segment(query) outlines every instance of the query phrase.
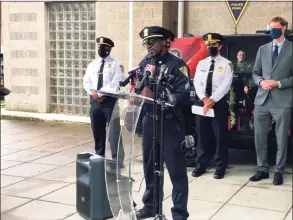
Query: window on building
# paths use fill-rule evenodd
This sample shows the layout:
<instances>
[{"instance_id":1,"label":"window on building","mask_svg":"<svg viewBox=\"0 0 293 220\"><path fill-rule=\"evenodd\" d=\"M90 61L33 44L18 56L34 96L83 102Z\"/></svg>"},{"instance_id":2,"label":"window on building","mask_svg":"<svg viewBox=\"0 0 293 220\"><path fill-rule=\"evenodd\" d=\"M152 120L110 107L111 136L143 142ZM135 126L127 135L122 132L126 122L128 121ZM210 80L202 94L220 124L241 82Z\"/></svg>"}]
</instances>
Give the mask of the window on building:
<instances>
[{"instance_id":1,"label":"window on building","mask_svg":"<svg viewBox=\"0 0 293 220\"><path fill-rule=\"evenodd\" d=\"M49 58L50 82L50 111L54 113L61 113L79 115L88 115L89 111L89 97L83 87L83 79L87 66L95 57L95 32L96 26L95 3L67 3L48 3L48 13L49 45L50 49Z\"/></svg>"}]
</instances>

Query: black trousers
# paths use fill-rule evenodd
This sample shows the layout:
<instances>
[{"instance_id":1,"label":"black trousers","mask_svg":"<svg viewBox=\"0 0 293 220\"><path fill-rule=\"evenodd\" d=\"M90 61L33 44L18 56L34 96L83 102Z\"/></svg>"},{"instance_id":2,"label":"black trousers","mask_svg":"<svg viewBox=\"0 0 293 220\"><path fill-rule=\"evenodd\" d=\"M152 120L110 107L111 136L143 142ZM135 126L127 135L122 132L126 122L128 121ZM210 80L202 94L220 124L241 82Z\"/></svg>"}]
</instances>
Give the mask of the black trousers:
<instances>
[{"instance_id":1,"label":"black trousers","mask_svg":"<svg viewBox=\"0 0 293 220\"><path fill-rule=\"evenodd\" d=\"M215 117L206 117L198 115L196 117L196 124L198 140L197 155L197 168L201 170L206 170L207 167L210 160L215 156L216 168L217 171L222 172L226 171L228 160L228 113L229 106L227 102L223 98L215 104L214 109L215 113Z\"/></svg>"},{"instance_id":2,"label":"black trousers","mask_svg":"<svg viewBox=\"0 0 293 220\"><path fill-rule=\"evenodd\" d=\"M187 210L188 190L188 185L187 168L186 164L185 155L181 147L181 143L184 139L184 128L177 123L176 123L175 119L166 120L164 122L164 146L163 155L170 177L173 186L172 195L173 202L174 206L171 211L174 220L186 220L189 215ZM146 208L148 208L151 212L153 209L153 198L154 182L153 175L154 171L153 160L153 153L152 149L153 145L153 118L146 116L144 116L142 120L142 136L143 158L143 163L146 186L146 189L142 200ZM158 134L157 140L158 142L158 151L161 146L159 145L161 136L159 130L160 132L160 120L158 120L158 128L157 126ZM159 198L159 194L157 193L157 198L157 202ZM159 157L159 152L157 154Z\"/></svg>"},{"instance_id":3,"label":"black trousers","mask_svg":"<svg viewBox=\"0 0 293 220\"><path fill-rule=\"evenodd\" d=\"M91 97L90 100L91 107L90 109L90 113L91 125L93 133L95 144L95 152L99 155L104 156L105 154L106 131L106 127L107 123L109 124L111 120L111 123L109 126L109 140L112 156L113 159L117 159L117 152L119 147L119 159L118 157L119 162L123 162L124 158L124 151L121 137L119 141L121 128L120 123L120 118L116 117L112 119L111 118L113 110L115 111L119 111L118 105L115 105L117 99L111 97L107 97L102 103L98 102Z\"/></svg>"}]
</instances>

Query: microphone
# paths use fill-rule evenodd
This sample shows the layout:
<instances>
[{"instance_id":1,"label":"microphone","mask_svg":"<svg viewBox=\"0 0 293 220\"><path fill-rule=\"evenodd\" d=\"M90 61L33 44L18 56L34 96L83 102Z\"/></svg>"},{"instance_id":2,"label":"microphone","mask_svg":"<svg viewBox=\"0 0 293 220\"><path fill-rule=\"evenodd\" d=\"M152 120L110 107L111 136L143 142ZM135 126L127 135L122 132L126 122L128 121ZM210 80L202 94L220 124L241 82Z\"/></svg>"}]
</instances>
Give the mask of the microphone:
<instances>
[{"instance_id":1,"label":"microphone","mask_svg":"<svg viewBox=\"0 0 293 220\"><path fill-rule=\"evenodd\" d=\"M119 82L120 86L124 87L128 84L131 79L136 78L136 75L141 71L141 67L139 66L135 66L137 67L132 68L128 73L129 76L123 81L121 81Z\"/></svg>"},{"instance_id":2,"label":"microphone","mask_svg":"<svg viewBox=\"0 0 293 220\"><path fill-rule=\"evenodd\" d=\"M163 78L165 74L166 74L168 70L167 65L163 64L162 66L161 64L160 71L157 81L157 84L159 84Z\"/></svg>"},{"instance_id":3,"label":"microphone","mask_svg":"<svg viewBox=\"0 0 293 220\"><path fill-rule=\"evenodd\" d=\"M156 67L154 65L148 64L147 65L144 70L144 74L142 80L137 82L136 84L135 91L136 94L140 94L143 89L145 82L148 78L149 76L154 75L155 69Z\"/></svg>"},{"instance_id":4,"label":"microphone","mask_svg":"<svg viewBox=\"0 0 293 220\"><path fill-rule=\"evenodd\" d=\"M135 66L135 67L131 69L128 73L128 75L133 75L131 76L136 77L136 75L141 69L141 67L139 66Z\"/></svg>"}]
</instances>

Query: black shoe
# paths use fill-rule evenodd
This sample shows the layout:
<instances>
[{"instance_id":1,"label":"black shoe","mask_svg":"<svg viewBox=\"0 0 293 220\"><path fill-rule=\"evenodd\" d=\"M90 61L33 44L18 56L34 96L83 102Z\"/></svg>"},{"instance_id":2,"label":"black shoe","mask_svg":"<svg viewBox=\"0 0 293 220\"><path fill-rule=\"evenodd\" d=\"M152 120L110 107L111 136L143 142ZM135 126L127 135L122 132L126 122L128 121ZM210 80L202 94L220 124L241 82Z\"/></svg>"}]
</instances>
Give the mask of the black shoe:
<instances>
[{"instance_id":1,"label":"black shoe","mask_svg":"<svg viewBox=\"0 0 293 220\"><path fill-rule=\"evenodd\" d=\"M144 207L144 208L141 209L136 212L136 216L137 220L144 219L152 217L154 217L154 215L153 215L151 210L150 212L150 209Z\"/></svg>"},{"instance_id":2,"label":"black shoe","mask_svg":"<svg viewBox=\"0 0 293 220\"><path fill-rule=\"evenodd\" d=\"M254 176L250 177L249 181L254 181L252 182L263 180L261 179L265 179L269 178L269 173L262 171L257 171L257 172Z\"/></svg>"},{"instance_id":3,"label":"black shoe","mask_svg":"<svg viewBox=\"0 0 293 220\"><path fill-rule=\"evenodd\" d=\"M194 170L191 175L194 177L198 177L205 173L207 171L203 170L197 168L195 169Z\"/></svg>"},{"instance_id":4,"label":"black shoe","mask_svg":"<svg viewBox=\"0 0 293 220\"><path fill-rule=\"evenodd\" d=\"M214 178L217 179L223 179L225 175L225 170L224 172L222 171L216 171L214 175Z\"/></svg>"},{"instance_id":5,"label":"black shoe","mask_svg":"<svg viewBox=\"0 0 293 220\"><path fill-rule=\"evenodd\" d=\"M274 176L273 184L275 185L279 185L283 184L283 177L282 173L278 172L276 172Z\"/></svg>"}]
</instances>

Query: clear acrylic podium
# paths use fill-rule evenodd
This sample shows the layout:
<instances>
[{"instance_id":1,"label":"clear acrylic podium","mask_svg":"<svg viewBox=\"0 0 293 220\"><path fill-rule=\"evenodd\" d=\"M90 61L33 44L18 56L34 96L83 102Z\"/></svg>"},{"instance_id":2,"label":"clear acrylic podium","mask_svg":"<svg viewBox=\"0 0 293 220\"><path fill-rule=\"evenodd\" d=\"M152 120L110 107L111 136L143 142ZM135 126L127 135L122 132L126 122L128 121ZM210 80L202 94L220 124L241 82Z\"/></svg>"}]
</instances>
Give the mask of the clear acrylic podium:
<instances>
[{"instance_id":1,"label":"clear acrylic podium","mask_svg":"<svg viewBox=\"0 0 293 220\"><path fill-rule=\"evenodd\" d=\"M137 159L141 154L141 141L137 141L136 129L140 114L142 109L142 105L146 102L153 103L153 99L141 96L134 93L119 92L113 91L99 90L98 93L104 96L108 96L118 98L112 113L108 128L106 143L105 160L105 177L106 187L109 203L114 219L125 220L136 220L134 205L134 201L132 195L132 188L134 179L133 175L136 171L143 175L143 167L142 162ZM117 149L117 157L113 157L112 149ZM144 177L140 175L141 179ZM135 163L140 165L135 165Z\"/></svg>"}]
</instances>

